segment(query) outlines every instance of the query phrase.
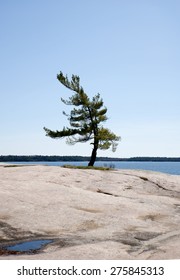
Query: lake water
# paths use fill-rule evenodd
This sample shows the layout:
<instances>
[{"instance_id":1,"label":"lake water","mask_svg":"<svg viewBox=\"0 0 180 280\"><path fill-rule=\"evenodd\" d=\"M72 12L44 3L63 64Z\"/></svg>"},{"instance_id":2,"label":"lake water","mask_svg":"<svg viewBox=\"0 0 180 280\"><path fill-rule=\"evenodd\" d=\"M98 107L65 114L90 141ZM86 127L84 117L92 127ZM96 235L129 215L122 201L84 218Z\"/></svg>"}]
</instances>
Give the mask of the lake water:
<instances>
[{"instance_id":1,"label":"lake water","mask_svg":"<svg viewBox=\"0 0 180 280\"><path fill-rule=\"evenodd\" d=\"M127 169L144 170L148 170L160 172L177 175L180 175L180 162L137 162L121 161L123 162L111 161L106 162L104 161L97 161L94 166L103 166L112 167L116 169ZM8 164L33 164L38 165L36 164L55 166L62 166L66 164L75 165L80 165L87 166L88 162L84 161L80 162L11 162Z\"/></svg>"}]
</instances>

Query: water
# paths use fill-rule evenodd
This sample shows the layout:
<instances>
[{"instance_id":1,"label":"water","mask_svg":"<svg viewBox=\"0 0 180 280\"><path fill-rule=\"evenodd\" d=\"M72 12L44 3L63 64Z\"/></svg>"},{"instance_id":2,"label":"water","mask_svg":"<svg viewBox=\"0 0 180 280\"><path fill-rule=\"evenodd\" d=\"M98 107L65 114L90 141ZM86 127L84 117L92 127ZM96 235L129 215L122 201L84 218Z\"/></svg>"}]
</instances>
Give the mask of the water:
<instances>
[{"instance_id":1,"label":"water","mask_svg":"<svg viewBox=\"0 0 180 280\"><path fill-rule=\"evenodd\" d=\"M97 161L94 166L102 166L113 167L117 169L123 169L148 170L160 172L177 175L180 175L180 162L142 162L119 161L121 162L113 161L106 161L108 162L102 161ZM26 164L35 165L42 164L44 165L55 166L72 165L80 165L87 166L88 162L84 161L80 162L11 162L8 164L23 164L28 165Z\"/></svg>"},{"instance_id":2,"label":"water","mask_svg":"<svg viewBox=\"0 0 180 280\"><path fill-rule=\"evenodd\" d=\"M35 240L29 241L18 243L14 245L10 246L7 246L5 249L9 251L24 252L26 252L34 250L38 250L42 248L43 246L48 244L54 241L48 239L46 240Z\"/></svg>"}]
</instances>

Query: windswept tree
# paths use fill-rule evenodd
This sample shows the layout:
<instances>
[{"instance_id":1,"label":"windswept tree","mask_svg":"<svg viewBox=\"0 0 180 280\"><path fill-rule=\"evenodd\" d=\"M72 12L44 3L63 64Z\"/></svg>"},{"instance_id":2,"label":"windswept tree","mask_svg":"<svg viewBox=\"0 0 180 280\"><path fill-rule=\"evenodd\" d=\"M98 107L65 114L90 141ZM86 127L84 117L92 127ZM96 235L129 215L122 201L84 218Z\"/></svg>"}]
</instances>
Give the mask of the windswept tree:
<instances>
[{"instance_id":1,"label":"windswept tree","mask_svg":"<svg viewBox=\"0 0 180 280\"><path fill-rule=\"evenodd\" d=\"M94 96L91 101L85 92L82 86L80 86L80 80L79 76L73 75L70 81L66 75L65 77L61 71L57 76L58 81L67 88L73 91L75 93L67 100L61 99L64 104L69 105L73 105L74 107L70 112L70 114L63 112L64 115L67 116L70 126L71 127L65 127L61 130L53 131L45 127L44 128L46 135L52 138L60 138L67 137L67 143L72 145L79 142L83 143L89 141L90 141L93 146L91 157L88 165L93 166L96 160L97 150L99 149L104 150L108 149L112 146L112 151L115 152L120 138L108 129L103 127L102 125L107 119L106 112L107 114L107 108L103 107L103 101L99 93Z\"/></svg>"}]
</instances>

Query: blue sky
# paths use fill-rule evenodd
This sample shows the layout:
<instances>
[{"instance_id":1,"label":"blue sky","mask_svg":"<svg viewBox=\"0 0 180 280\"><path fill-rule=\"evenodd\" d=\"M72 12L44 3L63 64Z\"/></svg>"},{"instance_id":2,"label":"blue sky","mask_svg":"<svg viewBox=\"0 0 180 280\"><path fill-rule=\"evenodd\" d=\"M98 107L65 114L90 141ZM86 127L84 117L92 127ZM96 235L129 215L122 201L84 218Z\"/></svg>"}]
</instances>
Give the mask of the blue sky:
<instances>
[{"instance_id":1,"label":"blue sky","mask_svg":"<svg viewBox=\"0 0 180 280\"><path fill-rule=\"evenodd\" d=\"M130 157L135 156L180 156L180 51L180 1L172 0L53 0L33 0L29 1L19 0L0 0L0 37L1 43L0 62L0 131L0 154L32 155L36 154L47 155L90 155L92 147L89 143L70 146L65 144L65 140L56 140L46 137L43 129L44 125L52 130L61 129L68 124L66 118L62 113L63 110L67 111L71 109L61 102L60 97L67 98L73 93L63 87L55 77L61 71L69 76L75 74L80 76L82 85L90 97L99 92L108 110L107 114L109 118L105 125L122 138L115 154L110 151L99 151L98 156Z\"/></svg>"}]
</instances>

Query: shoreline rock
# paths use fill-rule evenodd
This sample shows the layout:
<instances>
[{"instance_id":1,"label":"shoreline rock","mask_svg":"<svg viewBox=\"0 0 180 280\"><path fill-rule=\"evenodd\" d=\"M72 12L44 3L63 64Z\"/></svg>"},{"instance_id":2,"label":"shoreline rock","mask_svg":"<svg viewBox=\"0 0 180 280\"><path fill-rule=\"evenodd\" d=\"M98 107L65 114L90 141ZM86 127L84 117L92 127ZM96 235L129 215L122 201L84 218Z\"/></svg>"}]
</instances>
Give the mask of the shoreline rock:
<instances>
[{"instance_id":1,"label":"shoreline rock","mask_svg":"<svg viewBox=\"0 0 180 280\"><path fill-rule=\"evenodd\" d=\"M53 239L55 241L34 254L21 254L14 255L8 254L0 255L0 259L176 259L180 258L180 176L149 171L135 170L115 170L107 171L70 169L54 166L43 166L39 165L31 166L5 167L0 165L0 195L1 199L0 216L0 249L3 245L34 239Z\"/></svg>"}]
</instances>

